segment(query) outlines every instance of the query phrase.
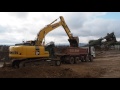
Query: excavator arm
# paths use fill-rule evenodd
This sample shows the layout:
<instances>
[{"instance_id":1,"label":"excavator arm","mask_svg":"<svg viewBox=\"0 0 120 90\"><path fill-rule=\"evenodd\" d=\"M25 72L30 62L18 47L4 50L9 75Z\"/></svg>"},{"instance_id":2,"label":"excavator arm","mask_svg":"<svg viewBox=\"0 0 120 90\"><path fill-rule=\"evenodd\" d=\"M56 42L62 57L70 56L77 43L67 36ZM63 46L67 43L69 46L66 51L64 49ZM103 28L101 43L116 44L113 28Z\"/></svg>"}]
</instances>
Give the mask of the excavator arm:
<instances>
[{"instance_id":1,"label":"excavator arm","mask_svg":"<svg viewBox=\"0 0 120 90\"><path fill-rule=\"evenodd\" d=\"M61 22L63 27L67 34L69 38L68 40L70 44L71 47L78 47L79 45L79 38L77 37L73 37L73 36L65 21L63 17L61 16L60 15Z\"/></svg>"},{"instance_id":2,"label":"excavator arm","mask_svg":"<svg viewBox=\"0 0 120 90\"><path fill-rule=\"evenodd\" d=\"M48 33L53 30L60 26L64 26L63 27L69 38L68 41L70 42L70 46L74 47L78 47L79 41L78 37L73 37L73 34L72 36L71 32L68 27L66 23L65 22L64 18L61 16L60 17L60 21L56 23L53 22L57 21L57 19L55 20L51 23L42 29L40 31L37 35L37 39L35 43L35 45L40 46L38 45L42 45L43 40ZM54 23L54 24L53 25L53 23Z\"/></svg>"},{"instance_id":3,"label":"excavator arm","mask_svg":"<svg viewBox=\"0 0 120 90\"><path fill-rule=\"evenodd\" d=\"M61 22L57 22L59 23L56 23L52 25L50 24L45 27L41 30L40 31L37 36L36 45L42 45L43 40L48 33L53 30L60 26L61 26Z\"/></svg>"}]
</instances>

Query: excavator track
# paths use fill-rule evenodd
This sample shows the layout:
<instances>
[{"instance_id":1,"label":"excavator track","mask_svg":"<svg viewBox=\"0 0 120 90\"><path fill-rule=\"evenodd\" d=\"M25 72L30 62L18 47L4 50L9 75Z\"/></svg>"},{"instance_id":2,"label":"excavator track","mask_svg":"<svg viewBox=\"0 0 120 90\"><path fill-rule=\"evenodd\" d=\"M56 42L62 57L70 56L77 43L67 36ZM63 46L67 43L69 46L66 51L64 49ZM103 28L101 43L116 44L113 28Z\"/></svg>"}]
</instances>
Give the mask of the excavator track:
<instances>
[{"instance_id":1,"label":"excavator track","mask_svg":"<svg viewBox=\"0 0 120 90\"><path fill-rule=\"evenodd\" d=\"M62 65L61 64L61 61L58 59L49 59L45 58L47 59L28 59L18 60L14 60L11 64L13 68L19 68L32 66L45 65L58 66Z\"/></svg>"}]
</instances>

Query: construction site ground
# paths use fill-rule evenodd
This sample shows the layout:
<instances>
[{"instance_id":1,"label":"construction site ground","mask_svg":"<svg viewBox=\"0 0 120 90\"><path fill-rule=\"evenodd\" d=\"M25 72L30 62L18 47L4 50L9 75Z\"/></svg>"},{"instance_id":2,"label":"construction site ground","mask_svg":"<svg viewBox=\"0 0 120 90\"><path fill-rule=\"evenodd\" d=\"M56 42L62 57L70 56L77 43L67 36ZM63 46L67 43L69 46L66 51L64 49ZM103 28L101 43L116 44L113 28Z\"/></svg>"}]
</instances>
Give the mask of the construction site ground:
<instances>
[{"instance_id":1,"label":"construction site ground","mask_svg":"<svg viewBox=\"0 0 120 90\"><path fill-rule=\"evenodd\" d=\"M61 66L57 66L43 65L45 64L37 66L25 67L19 69L15 69L10 67L6 67L0 68L0 78L120 78L120 51L118 50L111 50L107 51L97 51L96 53L96 57L93 62L81 62L78 64L61 64ZM1 64L2 66L2 63Z\"/></svg>"}]
</instances>

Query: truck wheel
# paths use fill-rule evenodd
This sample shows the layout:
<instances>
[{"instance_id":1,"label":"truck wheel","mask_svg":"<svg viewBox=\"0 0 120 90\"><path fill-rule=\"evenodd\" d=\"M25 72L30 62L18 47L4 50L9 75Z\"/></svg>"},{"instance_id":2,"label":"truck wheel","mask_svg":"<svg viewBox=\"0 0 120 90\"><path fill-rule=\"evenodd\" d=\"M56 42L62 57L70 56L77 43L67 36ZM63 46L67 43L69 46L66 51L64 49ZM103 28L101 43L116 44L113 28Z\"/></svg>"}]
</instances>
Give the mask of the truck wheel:
<instances>
[{"instance_id":1,"label":"truck wheel","mask_svg":"<svg viewBox=\"0 0 120 90\"><path fill-rule=\"evenodd\" d=\"M89 56L90 62L93 62L93 56L91 55Z\"/></svg>"},{"instance_id":2,"label":"truck wheel","mask_svg":"<svg viewBox=\"0 0 120 90\"><path fill-rule=\"evenodd\" d=\"M88 62L89 60L89 56L86 56L85 61Z\"/></svg>"},{"instance_id":3,"label":"truck wheel","mask_svg":"<svg viewBox=\"0 0 120 90\"><path fill-rule=\"evenodd\" d=\"M58 66L62 65L61 64L61 62L62 61L59 60L55 61L55 65Z\"/></svg>"},{"instance_id":4,"label":"truck wheel","mask_svg":"<svg viewBox=\"0 0 120 90\"><path fill-rule=\"evenodd\" d=\"M82 55L81 60L81 62L84 62L84 57Z\"/></svg>"},{"instance_id":5,"label":"truck wheel","mask_svg":"<svg viewBox=\"0 0 120 90\"><path fill-rule=\"evenodd\" d=\"M74 58L72 57L70 57L69 63L72 64L74 64Z\"/></svg>"},{"instance_id":6,"label":"truck wheel","mask_svg":"<svg viewBox=\"0 0 120 90\"><path fill-rule=\"evenodd\" d=\"M79 62L79 57L76 57L75 60L75 64L78 64Z\"/></svg>"}]
</instances>

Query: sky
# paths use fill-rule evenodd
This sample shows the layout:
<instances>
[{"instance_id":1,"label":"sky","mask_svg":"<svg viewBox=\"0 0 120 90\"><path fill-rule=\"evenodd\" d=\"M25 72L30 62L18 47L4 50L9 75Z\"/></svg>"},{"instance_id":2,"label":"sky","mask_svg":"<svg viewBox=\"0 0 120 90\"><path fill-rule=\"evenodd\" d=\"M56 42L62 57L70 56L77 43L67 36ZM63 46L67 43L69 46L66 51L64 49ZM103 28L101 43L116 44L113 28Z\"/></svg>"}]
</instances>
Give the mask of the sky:
<instances>
[{"instance_id":1,"label":"sky","mask_svg":"<svg viewBox=\"0 0 120 90\"><path fill-rule=\"evenodd\" d=\"M107 35L107 33L112 33L113 31L116 37L117 41L120 41L120 12L0 12L0 45L13 45L17 43L21 43L22 41L35 40L36 37L38 32L47 25L51 23L53 21L61 16L63 16L65 20L65 21L74 37L77 36L79 37L79 42L82 43L88 43L90 39L91 40L96 40ZM68 37L65 31L62 26L60 26L47 34L45 38L45 42L46 44L52 41L56 43L54 44L69 44L68 39ZM55 23L60 21L60 19L58 19Z\"/></svg>"}]
</instances>

